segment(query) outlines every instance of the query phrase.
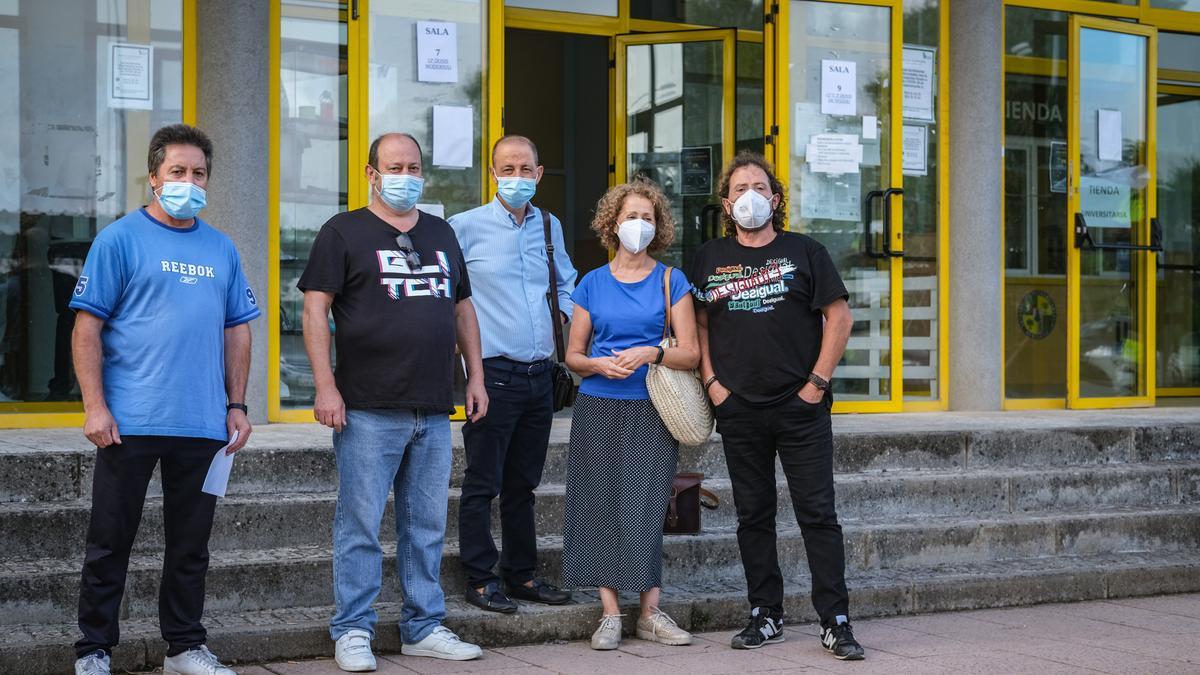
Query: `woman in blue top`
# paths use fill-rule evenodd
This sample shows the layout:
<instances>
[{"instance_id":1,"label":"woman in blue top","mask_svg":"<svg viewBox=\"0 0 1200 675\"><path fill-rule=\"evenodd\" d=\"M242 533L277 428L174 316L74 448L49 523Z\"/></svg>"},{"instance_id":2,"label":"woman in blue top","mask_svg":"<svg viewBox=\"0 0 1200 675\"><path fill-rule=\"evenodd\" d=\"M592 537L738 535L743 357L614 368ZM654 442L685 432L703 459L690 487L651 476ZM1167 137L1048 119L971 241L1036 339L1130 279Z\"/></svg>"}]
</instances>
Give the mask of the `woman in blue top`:
<instances>
[{"instance_id":1,"label":"woman in blue top","mask_svg":"<svg viewBox=\"0 0 1200 675\"><path fill-rule=\"evenodd\" d=\"M665 276L669 268L650 256L669 246L676 230L668 201L658 187L649 182L639 181L612 187L600 201L592 225L602 245L617 251L610 263L583 276L573 295L575 306L566 358L567 365L583 378L573 412L565 499L563 577L567 585L599 587L604 612L591 644L594 649L615 649L620 643L621 625L617 591L639 591L642 611L636 629L639 638L672 645L690 644L691 636L658 608L661 577L663 524L676 470L677 445L650 401L645 381L648 363L658 363L677 369L692 369L699 363L699 348L689 284L679 269L670 273L671 321L679 346L661 350L665 318Z\"/></svg>"}]
</instances>

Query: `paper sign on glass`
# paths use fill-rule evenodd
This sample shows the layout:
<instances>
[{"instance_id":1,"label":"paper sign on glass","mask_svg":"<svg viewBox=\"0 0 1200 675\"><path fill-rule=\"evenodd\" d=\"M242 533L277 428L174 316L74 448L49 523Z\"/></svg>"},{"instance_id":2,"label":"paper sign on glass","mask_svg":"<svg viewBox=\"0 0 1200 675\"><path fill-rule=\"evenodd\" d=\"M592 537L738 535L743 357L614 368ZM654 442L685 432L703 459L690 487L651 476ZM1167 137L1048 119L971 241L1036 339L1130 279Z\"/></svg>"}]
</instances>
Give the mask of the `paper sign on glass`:
<instances>
[{"instance_id":1,"label":"paper sign on glass","mask_svg":"<svg viewBox=\"0 0 1200 675\"><path fill-rule=\"evenodd\" d=\"M153 80L152 75L153 47L149 45L111 43L109 55L109 71L108 106L114 108L149 110L153 109Z\"/></svg>"},{"instance_id":2,"label":"paper sign on glass","mask_svg":"<svg viewBox=\"0 0 1200 675\"><path fill-rule=\"evenodd\" d=\"M416 204L417 209L427 214L435 216L439 218L445 218L444 204L420 203Z\"/></svg>"},{"instance_id":3,"label":"paper sign on glass","mask_svg":"<svg viewBox=\"0 0 1200 675\"><path fill-rule=\"evenodd\" d=\"M473 167L473 137L474 121L473 108L469 106L435 106L433 108L433 136L432 161L433 165L443 167L468 168Z\"/></svg>"},{"instance_id":4,"label":"paper sign on glass","mask_svg":"<svg viewBox=\"0 0 1200 675\"><path fill-rule=\"evenodd\" d=\"M862 118L862 138L865 140L873 140L878 138L878 120L876 116L870 115L864 115Z\"/></svg>"},{"instance_id":5,"label":"paper sign on glass","mask_svg":"<svg viewBox=\"0 0 1200 675\"><path fill-rule=\"evenodd\" d=\"M458 83L458 67L456 29L456 24L448 22L417 21L416 25L417 37L417 49L418 81L427 82Z\"/></svg>"},{"instance_id":6,"label":"paper sign on glass","mask_svg":"<svg viewBox=\"0 0 1200 675\"><path fill-rule=\"evenodd\" d=\"M863 146L858 142L859 138L856 134L821 133L812 135L806 149L805 156L810 169L814 173L842 174L859 172L859 166L863 158Z\"/></svg>"},{"instance_id":7,"label":"paper sign on glass","mask_svg":"<svg viewBox=\"0 0 1200 675\"><path fill-rule=\"evenodd\" d=\"M226 452L237 440L239 436L239 432L235 430L228 443L217 451L211 463L202 487L202 492L220 497L224 497L236 453L231 455Z\"/></svg>"},{"instance_id":8,"label":"paper sign on glass","mask_svg":"<svg viewBox=\"0 0 1200 675\"><path fill-rule=\"evenodd\" d=\"M902 113L904 119L931 122L935 121L934 85L936 81L936 48L905 46L903 50Z\"/></svg>"},{"instance_id":9,"label":"paper sign on glass","mask_svg":"<svg viewBox=\"0 0 1200 675\"><path fill-rule=\"evenodd\" d=\"M1120 161L1122 146L1122 127L1121 111L1110 109L1098 109L1098 159L1105 161Z\"/></svg>"},{"instance_id":10,"label":"paper sign on glass","mask_svg":"<svg viewBox=\"0 0 1200 675\"><path fill-rule=\"evenodd\" d=\"M902 175L917 176L925 176L927 172L927 158L928 154L927 141L927 127L923 125L902 125Z\"/></svg>"},{"instance_id":11,"label":"paper sign on glass","mask_svg":"<svg viewBox=\"0 0 1200 675\"><path fill-rule=\"evenodd\" d=\"M844 221L859 221L861 217L861 175L857 173L836 176L812 173L808 164L801 165L800 186L801 186L800 209L802 218Z\"/></svg>"},{"instance_id":12,"label":"paper sign on glass","mask_svg":"<svg viewBox=\"0 0 1200 675\"><path fill-rule=\"evenodd\" d=\"M853 116L857 114L856 101L856 61L821 60L821 113L828 115L842 115Z\"/></svg>"}]
</instances>

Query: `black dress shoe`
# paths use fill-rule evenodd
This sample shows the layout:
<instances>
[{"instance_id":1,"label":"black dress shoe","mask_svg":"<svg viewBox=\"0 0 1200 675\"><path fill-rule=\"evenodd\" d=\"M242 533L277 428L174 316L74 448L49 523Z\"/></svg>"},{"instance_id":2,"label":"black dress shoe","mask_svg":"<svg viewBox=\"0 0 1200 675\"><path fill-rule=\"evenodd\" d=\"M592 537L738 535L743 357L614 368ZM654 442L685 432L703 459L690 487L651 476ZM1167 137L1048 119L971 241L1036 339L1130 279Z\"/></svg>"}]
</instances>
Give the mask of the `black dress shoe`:
<instances>
[{"instance_id":1,"label":"black dress shoe","mask_svg":"<svg viewBox=\"0 0 1200 675\"><path fill-rule=\"evenodd\" d=\"M501 591L497 582L491 582L485 586L482 594L473 587L467 587L464 596L467 602L487 611L511 614L517 611L518 605Z\"/></svg>"},{"instance_id":2,"label":"black dress shoe","mask_svg":"<svg viewBox=\"0 0 1200 675\"><path fill-rule=\"evenodd\" d=\"M508 595L517 599L551 605L560 605L569 602L572 597L571 593L560 589L539 579L533 579L532 586L507 584Z\"/></svg>"}]
</instances>

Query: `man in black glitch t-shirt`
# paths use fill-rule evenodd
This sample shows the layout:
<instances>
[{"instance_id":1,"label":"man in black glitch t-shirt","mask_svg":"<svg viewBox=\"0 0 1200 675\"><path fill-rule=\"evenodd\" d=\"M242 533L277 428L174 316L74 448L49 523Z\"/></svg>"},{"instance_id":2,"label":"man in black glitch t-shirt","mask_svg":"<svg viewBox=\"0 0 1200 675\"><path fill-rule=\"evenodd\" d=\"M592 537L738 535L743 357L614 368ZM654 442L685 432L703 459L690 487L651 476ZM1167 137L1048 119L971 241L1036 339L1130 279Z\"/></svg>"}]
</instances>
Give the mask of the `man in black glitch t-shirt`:
<instances>
[{"instance_id":1,"label":"man in black glitch t-shirt","mask_svg":"<svg viewBox=\"0 0 1200 675\"><path fill-rule=\"evenodd\" d=\"M400 628L403 654L458 660L479 658L480 648L463 642L441 623L445 616L444 594L438 580L446 523L451 457L450 411L456 341L468 365L466 412L473 422L486 415L487 395L483 385L480 335L464 259L453 230L443 219L416 210L423 186L420 147L410 135L392 133L373 141L366 170L373 196L370 206L334 216L321 228L298 286L305 294L303 323L305 341L317 389L313 415L324 425L332 427L339 483L333 538L335 616L329 622L338 664L345 671L372 671L377 667L370 646L377 616L371 605L380 590L382 553L378 533L390 491L394 489L399 573L404 603ZM333 310L337 364L331 369L328 311Z\"/></svg>"},{"instance_id":2,"label":"man in black glitch t-shirt","mask_svg":"<svg viewBox=\"0 0 1200 675\"><path fill-rule=\"evenodd\" d=\"M783 188L761 156L743 151L724 170L719 189L725 210L726 237L709 241L698 250L688 273L696 296L704 384L714 404L729 471L739 523L737 535L752 609L748 627L732 639L734 649L751 649L783 640L783 583L776 546L775 457L779 457L802 533L812 577L812 601L822 621L821 643L838 659L857 660L865 656L850 627L843 538L835 511L829 381L846 345L852 323L846 290L825 247L807 236L784 231Z\"/></svg>"}]
</instances>

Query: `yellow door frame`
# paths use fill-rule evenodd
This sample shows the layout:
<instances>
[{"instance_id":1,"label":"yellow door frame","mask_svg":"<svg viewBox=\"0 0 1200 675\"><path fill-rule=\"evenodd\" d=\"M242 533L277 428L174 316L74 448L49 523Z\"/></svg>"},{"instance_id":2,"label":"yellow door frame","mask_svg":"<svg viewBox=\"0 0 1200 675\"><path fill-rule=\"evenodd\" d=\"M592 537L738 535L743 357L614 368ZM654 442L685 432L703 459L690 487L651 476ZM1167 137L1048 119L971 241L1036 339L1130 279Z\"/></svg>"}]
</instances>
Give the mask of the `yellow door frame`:
<instances>
[{"instance_id":1,"label":"yellow door frame","mask_svg":"<svg viewBox=\"0 0 1200 675\"><path fill-rule=\"evenodd\" d=\"M1080 189L1081 71L1081 30L1088 29L1133 35L1146 38L1146 99L1146 164L1151 178L1147 185L1146 208L1142 221L1130 235L1134 243L1149 241L1150 220L1157 217L1156 177L1157 28L1116 20L1074 14L1070 17L1069 58L1068 165L1069 169L1067 267L1068 291L1067 356L1067 407L1081 409L1153 406L1155 401L1155 321L1156 256L1141 252L1133 254L1146 256L1138 286L1138 320L1141 326L1139 367L1142 371L1144 395L1127 397L1085 397L1080 394L1080 365L1081 301L1080 250L1073 241L1074 217L1081 209Z\"/></svg>"},{"instance_id":2,"label":"yellow door frame","mask_svg":"<svg viewBox=\"0 0 1200 675\"><path fill-rule=\"evenodd\" d=\"M889 131L889 187L902 187L902 103L903 0L804 0L813 3L883 7L889 9L891 88ZM835 401L833 413L862 413L900 412L905 409L903 382L903 258L890 258L889 368L891 396L887 401ZM776 115L782 131L776 143L776 172L781 183L790 187L790 153L791 133L789 112L790 102L790 38L791 2L785 0L779 3L778 26L781 47L776 50ZM942 207L939 214L939 401L910 403L912 409L944 409L946 398L945 344L948 334L945 325L948 286L946 210ZM903 201L883 206L892 208L892 238L889 243L892 250L903 250ZM947 119L948 108L945 55L939 57L939 113L943 122ZM941 139L947 136L946 130L939 130L939 196L944 206L948 204L945 188L945 166L940 164L949 153ZM946 7L940 7L939 52L947 46L948 11ZM898 200L902 198L893 194L889 199Z\"/></svg>"},{"instance_id":3,"label":"yellow door frame","mask_svg":"<svg viewBox=\"0 0 1200 675\"><path fill-rule=\"evenodd\" d=\"M616 185L627 181L626 142L626 123L627 85L626 60L628 47L646 45L701 42L722 42L723 99L722 104L722 166L726 165L733 159L736 140L736 29L704 29L700 30L674 31L617 35L613 38L615 66L612 70L614 85L611 108L613 137L612 148L615 156L613 178Z\"/></svg>"}]
</instances>

